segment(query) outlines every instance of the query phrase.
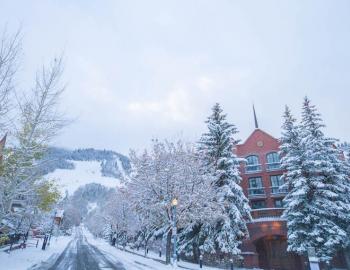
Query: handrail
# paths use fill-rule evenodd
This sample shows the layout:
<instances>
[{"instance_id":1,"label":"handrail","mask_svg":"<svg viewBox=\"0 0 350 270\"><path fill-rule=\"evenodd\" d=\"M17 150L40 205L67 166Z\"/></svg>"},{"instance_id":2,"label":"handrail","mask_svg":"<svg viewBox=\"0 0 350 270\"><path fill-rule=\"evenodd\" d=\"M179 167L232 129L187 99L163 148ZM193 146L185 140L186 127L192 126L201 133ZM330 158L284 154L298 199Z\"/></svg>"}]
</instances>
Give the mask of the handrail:
<instances>
[{"instance_id":1,"label":"handrail","mask_svg":"<svg viewBox=\"0 0 350 270\"><path fill-rule=\"evenodd\" d=\"M285 208L262 208L258 209L253 209L251 212L251 214L253 218L254 219L274 217L281 217L282 214Z\"/></svg>"},{"instance_id":2,"label":"handrail","mask_svg":"<svg viewBox=\"0 0 350 270\"><path fill-rule=\"evenodd\" d=\"M248 188L248 195L251 196L258 196L265 195L265 191L264 187L258 187L254 188Z\"/></svg>"},{"instance_id":3,"label":"handrail","mask_svg":"<svg viewBox=\"0 0 350 270\"><path fill-rule=\"evenodd\" d=\"M288 193L288 189L287 188L283 188L280 186L270 186L271 195L272 194L284 194Z\"/></svg>"}]
</instances>

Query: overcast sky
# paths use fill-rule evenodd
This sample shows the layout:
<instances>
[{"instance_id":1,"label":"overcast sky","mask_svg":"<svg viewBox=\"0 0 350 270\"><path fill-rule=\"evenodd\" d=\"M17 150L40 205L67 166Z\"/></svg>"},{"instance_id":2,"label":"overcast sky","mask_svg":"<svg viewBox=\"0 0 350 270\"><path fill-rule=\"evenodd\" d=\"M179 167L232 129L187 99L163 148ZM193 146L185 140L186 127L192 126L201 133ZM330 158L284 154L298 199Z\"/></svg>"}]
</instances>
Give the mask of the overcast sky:
<instances>
[{"instance_id":1,"label":"overcast sky","mask_svg":"<svg viewBox=\"0 0 350 270\"><path fill-rule=\"evenodd\" d=\"M327 135L350 141L350 1L271 1L197 0L155 1L79 0L33 1L0 0L0 26L14 30L22 24L23 44L23 55L18 86L23 88L28 87L37 67L63 52L65 56L65 70L64 79L69 84L63 100L63 106L70 116L78 119L57 138L56 144L70 148L89 147L113 149L128 155L128 148L141 149L149 144L150 139L157 137L175 139L197 140L205 128L204 122L214 102L220 102L230 121L236 124L240 131L239 137L244 140L254 129L252 106L254 101L261 128L277 137L280 133L281 117L285 104L289 104L295 114L299 115L303 96L308 95L321 112L327 126Z\"/></svg>"}]
</instances>

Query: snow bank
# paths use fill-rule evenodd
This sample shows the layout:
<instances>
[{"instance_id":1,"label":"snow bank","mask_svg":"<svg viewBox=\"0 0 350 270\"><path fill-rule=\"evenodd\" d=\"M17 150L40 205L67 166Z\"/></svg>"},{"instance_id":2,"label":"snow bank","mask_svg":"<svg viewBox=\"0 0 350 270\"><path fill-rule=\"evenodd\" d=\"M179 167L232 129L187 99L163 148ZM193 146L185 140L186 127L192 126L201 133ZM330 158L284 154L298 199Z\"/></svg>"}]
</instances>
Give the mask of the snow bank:
<instances>
[{"instance_id":1,"label":"snow bank","mask_svg":"<svg viewBox=\"0 0 350 270\"><path fill-rule=\"evenodd\" d=\"M166 265L158 260L160 259L157 254L150 251L147 258L142 256L143 251L139 251L140 256L126 251L123 251L115 247L113 247L104 240L102 239L96 238L85 228L83 228L84 232L88 242L93 245L97 247L111 262L120 262L124 265L125 269L132 270L147 270L151 269L156 270L160 270L173 269L171 265ZM199 265L191 263L180 261L178 265L183 269L194 270L200 269ZM203 266L202 270L203 269L212 270L223 270L218 268ZM238 268L234 269L241 270L247 270L249 269Z\"/></svg>"},{"instance_id":2,"label":"snow bank","mask_svg":"<svg viewBox=\"0 0 350 270\"><path fill-rule=\"evenodd\" d=\"M15 250L10 253L4 252L0 252L0 259L1 265L5 267L0 269L22 270L30 268L32 266L37 265L47 260L51 257L58 257L63 251L68 244L72 238L68 236L63 236L59 237L55 237L51 238L50 246L44 251L41 249L42 243L41 239L37 248L35 246L37 239L32 239L28 240L28 247L25 249L19 249Z\"/></svg>"}]
</instances>

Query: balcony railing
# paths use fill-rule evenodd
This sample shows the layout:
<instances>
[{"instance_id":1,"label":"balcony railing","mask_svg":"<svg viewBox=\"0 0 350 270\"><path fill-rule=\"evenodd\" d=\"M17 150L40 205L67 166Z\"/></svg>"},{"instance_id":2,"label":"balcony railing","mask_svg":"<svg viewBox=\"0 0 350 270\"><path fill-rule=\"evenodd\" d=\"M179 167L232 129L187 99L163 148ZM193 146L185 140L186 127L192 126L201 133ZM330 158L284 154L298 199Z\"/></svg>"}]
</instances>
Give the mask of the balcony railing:
<instances>
[{"instance_id":1,"label":"balcony railing","mask_svg":"<svg viewBox=\"0 0 350 270\"><path fill-rule=\"evenodd\" d=\"M262 208L260 209L253 209L251 212L252 217L253 219L266 218L280 218L284 210L284 208Z\"/></svg>"},{"instance_id":2,"label":"balcony railing","mask_svg":"<svg viewBox=\"0 0 350 270\"><path fill-rule=\"evenodd\" d=\"M280 186L272 186L270 187L271 195L286 195L284 194L288 193L288 189L287 188L283 188Z\"/></svg>"},{"instance_id":3,"label":"balcony railing","mask_svg":"<svg viewBox=\"0 0 350 270\"><path fill-rule=\"evenodd\" d=\"M268 171L280 170L281 169L280 167L281 163L279 162L275 162L273 163L266 163L266 167Z\"/></svg>"},{"instance_id":4,"label":"balcony railing","mask_svg":"<svg viewBox=\"0 0 350 270\"><path fill-rule=\"evenodd\" d=\"M248 197L256 197L256 196L260 197L264 197L265 195L265 191L263 187L259 187L255 188L248 188Z\"/></svg>"},{"instance_id":5,"label":"balcony railing","mask_svg":"<svg viewBox=\"0 0 350 270\"><path fill-rule=\"evenodd\" d=\"M262 167L261 164L254 164L252 165L246 165L245 168L245 172L248 173L253 173L262 171Z\"/></svg>"}]
</instances>

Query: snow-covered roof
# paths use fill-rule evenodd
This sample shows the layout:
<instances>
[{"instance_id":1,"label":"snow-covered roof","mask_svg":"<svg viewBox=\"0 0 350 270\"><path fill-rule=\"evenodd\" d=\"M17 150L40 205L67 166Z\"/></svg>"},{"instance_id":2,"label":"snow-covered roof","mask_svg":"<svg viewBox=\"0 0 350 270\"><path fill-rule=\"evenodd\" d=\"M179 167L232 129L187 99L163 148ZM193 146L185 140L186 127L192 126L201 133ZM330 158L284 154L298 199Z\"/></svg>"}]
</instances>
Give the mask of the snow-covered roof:
<instances>
[{"instance_id":1,"label":"snow-covered roof","mask_svg":"<svg viewBox=\"0 0 350 270\"><path fill-rule=\"evenodd\" d=\"M64 210L58 210L56 213L56 217L58 218L62 218L64 213Z\"/></svg>"}]
</instances>

